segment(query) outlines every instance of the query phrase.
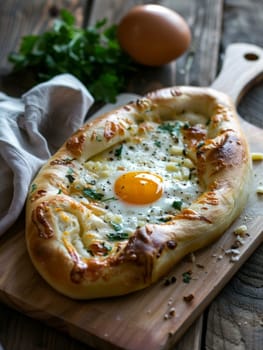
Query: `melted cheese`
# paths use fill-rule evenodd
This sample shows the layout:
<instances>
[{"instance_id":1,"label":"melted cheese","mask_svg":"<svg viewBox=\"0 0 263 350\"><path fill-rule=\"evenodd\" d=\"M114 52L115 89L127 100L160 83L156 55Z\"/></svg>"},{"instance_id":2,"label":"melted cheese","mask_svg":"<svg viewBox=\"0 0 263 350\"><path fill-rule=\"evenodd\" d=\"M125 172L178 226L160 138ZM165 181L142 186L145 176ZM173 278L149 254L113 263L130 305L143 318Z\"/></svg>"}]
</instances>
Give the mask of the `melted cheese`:
<instances>
[{"instance_id":1,"label":"melted cheese","mask_svg":"<svg viewBox=\"0 0 263 350\"><path fill-rule=\"evenodd\" d=\"M188 207L192 202L196 200L202 191L198 178L194 159L190 158L185 140L184 132L193 126L181 121L167 121L161 124L151 121L139 124L136 131L137 135L104 151L83 163L82 168L75 174L69 169L72 177L70 187L71 196L92 211L92 215L85 225L85 231L81 237L85 246L91 242L90 236L97 240L112 242L126 240L139 227L149 223L161 224L170 220L183 209ZM162 178L163 188L162 195L151 203L133 204L124 201L114 192L114 185L119 177L130 172L146 172ZM75 231L76 226L70 228L66 225L73 226L68 221L67 216L60 215L61 227L64 231ZM130 183L133 188L136 193L136 184ZM78 249L82 249L78 243Z\"/></svg>"}]
</instances>

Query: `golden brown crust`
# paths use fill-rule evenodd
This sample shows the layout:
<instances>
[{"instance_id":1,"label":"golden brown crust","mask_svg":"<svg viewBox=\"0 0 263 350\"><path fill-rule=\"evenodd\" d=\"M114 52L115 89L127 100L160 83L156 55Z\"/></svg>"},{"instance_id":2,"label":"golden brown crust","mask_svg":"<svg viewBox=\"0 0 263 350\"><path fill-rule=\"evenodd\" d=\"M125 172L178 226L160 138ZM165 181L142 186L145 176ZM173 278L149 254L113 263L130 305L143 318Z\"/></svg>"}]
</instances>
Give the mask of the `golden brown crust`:
<instances>
[{"instance_id":1,"label":"golden brown crust","mask_svg":"<svg viewBox=\"0 0 263 350\"><path fill-rule=\"evenodd\" d=\"M150 93L146 97L106 114L84 126L71 137L40 171L33 183L27 202L26 223L26 238L28 250L35 267L48 283L62 293L73 298L85 299L119 295L141 289L151 284L167 273L183 256L209 244L219 237L242 211L247 199L251 174L251 165L247 143L239 125L234 106L228 97L224 94L208 88L178 87L164 89ZM198 178L203 187L203 193L187 207L174 214L169 222L161 224L150 223L138 228L125 240L113 243L112 253L107 255L107 244L87 234L87 222L91 222L108 210L96 204L96 200L86 201L84 204L76 199L77 187L71 188L70 183L81 170L83 163L102 151L131 137L135 138L133 125L138 125L145 120L154 120L160 123L167 120L176 119L178 114L183 121L190 122L191 127L182 131L189 156L195 164ZM63 221L69 222L76 238L68 239ZM90 239L88 246L89 255L82 254L84 248L76 246L83 244L84 234ZM143 124L135 133L143 132ZM68 173L69 166L72 173Z\"/></svg>"}]
</instances>

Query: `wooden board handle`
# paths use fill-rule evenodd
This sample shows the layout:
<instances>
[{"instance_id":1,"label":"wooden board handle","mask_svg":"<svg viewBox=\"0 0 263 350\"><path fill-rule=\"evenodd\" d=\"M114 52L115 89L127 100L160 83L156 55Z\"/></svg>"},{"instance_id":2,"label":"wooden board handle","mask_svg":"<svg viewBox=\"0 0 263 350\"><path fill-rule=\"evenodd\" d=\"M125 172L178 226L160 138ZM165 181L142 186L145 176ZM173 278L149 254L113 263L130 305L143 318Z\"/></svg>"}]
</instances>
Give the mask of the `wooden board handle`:
<instances>
[{"instance_id":1,"label":"wooden board handle","mask_svg":"<svg viewBox=\"0 0 263 350\"><path fill-rule=\"evenodd\" d=\"M224 92L230 96L237 105L242 96L252 84L263 78L263 49L255 45L240 43L236 43L228 46L225 54L224 63L220 72L216 79L211 86L211 87Z\"/></svg>"}]
</instances>

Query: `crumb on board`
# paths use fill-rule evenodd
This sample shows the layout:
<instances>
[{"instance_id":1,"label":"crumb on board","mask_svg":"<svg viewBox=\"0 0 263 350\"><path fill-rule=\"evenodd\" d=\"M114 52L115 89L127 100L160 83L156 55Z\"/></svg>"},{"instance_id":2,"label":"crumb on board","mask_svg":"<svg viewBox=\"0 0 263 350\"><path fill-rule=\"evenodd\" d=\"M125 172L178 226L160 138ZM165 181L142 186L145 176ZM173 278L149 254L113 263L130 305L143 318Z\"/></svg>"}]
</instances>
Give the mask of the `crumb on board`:
<instances>
[{"instance_id":1,"label":"crumb on board","mask_svg":"<svg viewBox=\"0 0 263 350\"><path fill-rule=\"evenodd\" d=\"M173 306L168 312L164 314L164 320L166 320L170 319L176 315L175 309Z\"/></svg>"},{"instance_id":2,"label":"crumb on board","mask_svg":"<svg viewBox=\"0 0 263 350\"><path fill-rule=\"evenodd\" d=\"M235 262L239 260L241 255L241 252L239 248L243 246L245 244L245 240L246 236L249 236L248 231L248 229L246 225L241 225L234 229L233 234L235 235L235 239L230 248L228 249L223 248L225 247L221 247L223 254L219 254L215 253L212 254L212 257L214 257L218 260L223 260L224 256L228 256L230 260L230 262Z\"/></svg>"},{"instance_id":3,"label":"crumb on board","mask_svg":"<svg viewBox=\"0 0 263 350\"><path fill-rule=\"evenodd\" d=\"M232 246L230 249L225 250L225 254L229 256L230 258L230 262L234 262L239 261L241 252L240 251L240 250Z\"/></svg>"},{"instance_id":4,"label":"crumb on board","mask_svg":"<svg viewBox=\"0 0 263 350\"><path fill-rule=\"evenodd\" d=\"M196 258L194 252L189 253L185 258L185 262L186 261L194 264L196 260Z\"/></svg>"},{"instance_id":5,"label":"crumb on board","mask_svg":"<svg viewBox=\"0 0 263 350\"><path fill-rule=\"evenodd\" d=\"M263 185L259 185L256 190L257 194L263 194Z\"/></svg>"},{"instance_id":6,"label":"crumb on board","mask_svg":"<svg viewBox=\"0 0 263 350\"><path fill-rule=\"evenodd\" d=\"M189 271L184 272L182 275L183 282L188 284L188 282L189 284L192 278L192 270L187 270Z\"/></svg>"},{"instance_id":7,"label":"crumb on board","mask_svg":"<svg viewBox=\"0 0 263 350\"><path fill-rule=\"evenodd\" d=\"M168 306L172 305L173 301L172 297L171 299L170 297L168 301Z\"/></svg>"},{"instance_id":8,"label":"crumb on board","mask_svg":"<svg viewBox=\"0 0 263 350\"><path fill-rule=\"evenodd\" d=\"M236 228L235 229L233 233L237 236L239 236L243 237L247 234L248 230L246 225L241 225Z\"/></svg>"},{"instance_id":9,"label":"crumb on board","mask_svg":"<svg viewBox=\"0 0 263 350\"><path fill-rule=\"evenodd\" d=\"M204 269L205 266L203 264L197 263L196 262L196 266L201 269Z\"/></svg>"},{"instance_id":10,"label":"crumb on board","mask_svg":"<svg viewBox=\"0 0 263 350\"><path fill-rule=\"evenodd\" d=\"M240 250L231 248L226 250L225 249L225 253L228 255L232 254L230 255L237 255L235 256L240 255Z\"/></svg>"},{"instance_id":11,"label":"crumb on board","mask_svg":"<svg viewBox=\"0 0 263 350\"><path fill-rule=\"evenodd\" d=\"M189 294L189 295L183 297L183 300L188 303L192 301L194 299L194 295L193 294Z\"/></svg>"},{"instance_id":12,"label":"crumb on board","mask_svg":"<svg viewBox=\"0 0 263 350\"><path fill-rule=\"evenodd\" d=\"M164 286L168 286L175 283L177 279L175 278L177 277L173 276L169 278L166 278L163 283Z\"/></svg>"}]
</instances>

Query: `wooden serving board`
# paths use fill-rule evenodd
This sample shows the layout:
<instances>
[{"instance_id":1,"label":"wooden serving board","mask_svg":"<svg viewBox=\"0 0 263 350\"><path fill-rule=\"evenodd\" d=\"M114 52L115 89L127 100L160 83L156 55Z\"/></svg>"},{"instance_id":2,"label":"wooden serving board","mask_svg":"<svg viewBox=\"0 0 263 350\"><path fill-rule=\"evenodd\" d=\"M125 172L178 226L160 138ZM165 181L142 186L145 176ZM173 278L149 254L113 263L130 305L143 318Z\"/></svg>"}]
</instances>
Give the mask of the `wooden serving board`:
<instances>
[{"instance_id":1,"label":"wooden serving board","mask_svg":"<svg viewBox=\"0 0 263 350\"><path fill-rule=\"evenodd\" d=\"M263 180L263 161L254 162L254 179L249 200L246 208L243 213L224 234L218 241L209 247L198 252L179 263L165 280L160 281L153 286L127 296L89 301L74 301L59 294L46 284L34 269L26 250L24 235L24 222L23 217L0 241L0 300L30 316L40 320L96 348L103 349L127 349L140 350L149 349L154 350L171 348L208 305L263 240L262 222L263 218L263 195L256 194L256 188ZM234 44L229 47L226 53L225 62L222 70L212 87L226 92L237 102L247 86L263 72L263 50L255 46L244 44ZM241 120L251 148L251 152L263 152L263 130ZM244 224L248 227L248 234L244 238L244 244L239 248L240 253L238 261L231 261L231 256L225 252L236 242L236 237L233 232L235 228ZM191 279L188 284L183 278L183 274L191 271ZM186 301L184 297L192 296L192 301ZM166 285L168 279L171 283Z\"/></svg>"}]
</instances>

